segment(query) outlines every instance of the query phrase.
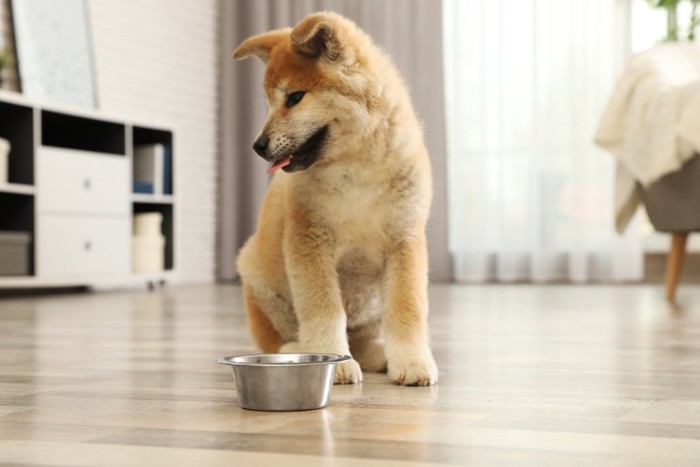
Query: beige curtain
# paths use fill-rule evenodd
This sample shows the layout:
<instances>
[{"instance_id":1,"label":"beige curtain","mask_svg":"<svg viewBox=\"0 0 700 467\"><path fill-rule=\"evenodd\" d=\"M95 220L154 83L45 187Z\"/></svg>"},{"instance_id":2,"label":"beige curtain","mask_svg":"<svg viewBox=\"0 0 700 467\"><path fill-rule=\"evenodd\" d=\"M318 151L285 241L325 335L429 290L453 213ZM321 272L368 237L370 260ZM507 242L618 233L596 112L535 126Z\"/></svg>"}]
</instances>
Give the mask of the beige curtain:
<instances>
[{"instance_id":1,"label":"beige curtain","mask_svg":"<svg viewBox=\"0 0 700 467\"><path fill-rule=\"evenodd\" d=\"M235 260L238 250L254 230L258 211L269 178L261 168L251 148L253 140L265 119L266 105L262 85L264 68L258 61L231 62L230 54L240 42L248 36L276 28L292 26L309 13L324 10L335 11L351 19L372 36L392 57L411 89L417 111L424 123L426 142L432 157L435 192L431 218L427 229L430 259L430 277L433 282L451 280L452 271L447 242L447 220L445 136L442 51L442 13L440 0L227 0L223 5L222 26L223 30L222 123L222 149L219 215L219 279L228 280L236 277Z\"/></svg>"}]
</instances>

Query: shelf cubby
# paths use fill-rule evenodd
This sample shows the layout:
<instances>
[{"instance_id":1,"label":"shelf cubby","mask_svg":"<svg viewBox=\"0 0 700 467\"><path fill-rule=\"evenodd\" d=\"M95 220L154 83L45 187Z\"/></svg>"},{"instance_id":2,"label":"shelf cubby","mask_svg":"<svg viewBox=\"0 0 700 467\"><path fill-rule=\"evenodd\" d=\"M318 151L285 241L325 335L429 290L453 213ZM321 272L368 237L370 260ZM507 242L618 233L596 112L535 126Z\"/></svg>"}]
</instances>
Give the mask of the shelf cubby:
<instances>
[{"instance_id":1,"label":"shelf cubby","mask_svg":"<svg viewBox=\"0 0 700 467\"><path fill-rule=\"evenodd\" d=\"M125 156L126 152L125 125L117 123L44 110L41 113L41 139L42 145L95 152L114 155Z\"/></svg>"},{"instance_id":2,"label":"shelf cubby","mask_svg":"<svg viewBox=\"0 0 700 467\"><path fill-rule=\"evenodd\" d=\"M134 147L153 144L162 144L164 148L163 162L165 166L163 172L165 179L163 185L163 195L171 195L175 192L174 181L174 168L173 139L172 132L165 130L140 126L134 126L132 129L132 143Z\"/></svg>"},{"instance_id":3,"label":"shelf cubby","mask_svg":"<svg viewBox=\"0 0 700 467\"><path fill-rule=\"evenodd\" d=\"M34 275L34 240L35 236L34 197L20 194L0 192L0 232L24 232L30 234L29 255L29 275Z\"/></svg>"},{"instance_id":4,"label":"shelf cubby","mask_svg":"<svg viewBox=\"0 0 700 467\"><path fill-rule=\"evenodd\" d=\"M11 146L9 155L8 178L9 183L15 184L34 185L34 153L33 118L34 112L32 108L12 103L0 101L0 137L8 140Z\"/></svg>"},{"instance_id":5,"label":"shelf cubby","mask_svg":"<svg viewBox=\"0 0 700 467\"><path fill-rule=\"evenodd\" d=\"M165 244L164 267L165 271L174 269L174 218L173 205L168 203L157 203L135 202L133 205L133 214L152 212L157 212L163 215L162 233L165 238Z\"/></svg>"}]
</instances>

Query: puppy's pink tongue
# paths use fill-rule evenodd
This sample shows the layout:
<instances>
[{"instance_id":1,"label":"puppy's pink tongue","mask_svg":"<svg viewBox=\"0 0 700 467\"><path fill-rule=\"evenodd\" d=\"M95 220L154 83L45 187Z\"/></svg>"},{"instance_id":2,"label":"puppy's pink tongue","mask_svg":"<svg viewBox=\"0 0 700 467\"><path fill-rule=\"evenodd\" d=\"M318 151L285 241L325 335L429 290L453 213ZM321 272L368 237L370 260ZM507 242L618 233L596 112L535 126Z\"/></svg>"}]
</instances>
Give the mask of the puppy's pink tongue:
<instances>
[{"instance_id":1,"label":"puppy's pink tongue","mask_svg":"<svg viewBox=\"0 0 700 467\"><path fill-rule=\"evenodd\" d=\"M278 161L273 165L267 169L267 173L270 174L290 164L292 159L292 156L288 156Z\"/></svg>"}]
</instances>

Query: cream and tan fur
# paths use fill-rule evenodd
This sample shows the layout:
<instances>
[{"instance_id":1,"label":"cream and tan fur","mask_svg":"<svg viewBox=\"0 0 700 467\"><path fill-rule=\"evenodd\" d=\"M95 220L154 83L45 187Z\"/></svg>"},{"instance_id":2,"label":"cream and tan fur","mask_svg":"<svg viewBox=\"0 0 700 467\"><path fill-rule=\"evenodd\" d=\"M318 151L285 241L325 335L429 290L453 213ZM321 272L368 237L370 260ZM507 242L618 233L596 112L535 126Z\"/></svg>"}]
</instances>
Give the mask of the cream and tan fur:
<instances>
[{"instance_id":1,"label":"cream and tan fur","mask_svg":"<svg viewBox=\"0 0 700 467\"><path fill-rule=\"evenodd\" d=\"M275 172L263 204L257 230L241 250L237 264L243 283L250 332L258 346L265 352L326 352L353 355L353 359L337 368L335 383L355 383L362 380L362 371L387 371L392 380L405 385L434 385L439 375L428 343L427 258L425 228L431 201L431 177L429 160L421 129L402 79L388 57L352 22L332 12L307 16L295 28L278 30L249 38L233 53L236 60L255 55L267 64L264 85L269 107L269 116L259 136L268 142L262 156L274 163L300 150L317 130L325 126L328 130L314 164ZM289 94L299 91L306 92L297 104L289 106Z\"/></svg>"}]
</instances>

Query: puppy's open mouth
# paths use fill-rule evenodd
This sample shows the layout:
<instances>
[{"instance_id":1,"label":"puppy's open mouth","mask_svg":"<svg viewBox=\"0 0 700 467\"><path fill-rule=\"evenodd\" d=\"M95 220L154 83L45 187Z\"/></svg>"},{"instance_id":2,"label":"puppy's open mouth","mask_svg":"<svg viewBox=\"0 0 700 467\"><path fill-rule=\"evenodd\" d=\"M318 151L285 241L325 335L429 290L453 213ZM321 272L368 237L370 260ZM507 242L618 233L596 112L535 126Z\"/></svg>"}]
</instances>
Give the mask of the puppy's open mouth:
<instances>
[{"instance_id":1,"label":"puppy's open mouth","mask_svg":"<svg viewBox=\"0 0 700 467\"><path fill-rule=\"evenodd\" d=\"M319 156L328 133L328 125L325 125L316 131L292 154L276 161L267 171L267 173L272 173L280 169L286 172L294 172L304 170L310 167L317 160Z\"/></svg>"}]
</instances>

